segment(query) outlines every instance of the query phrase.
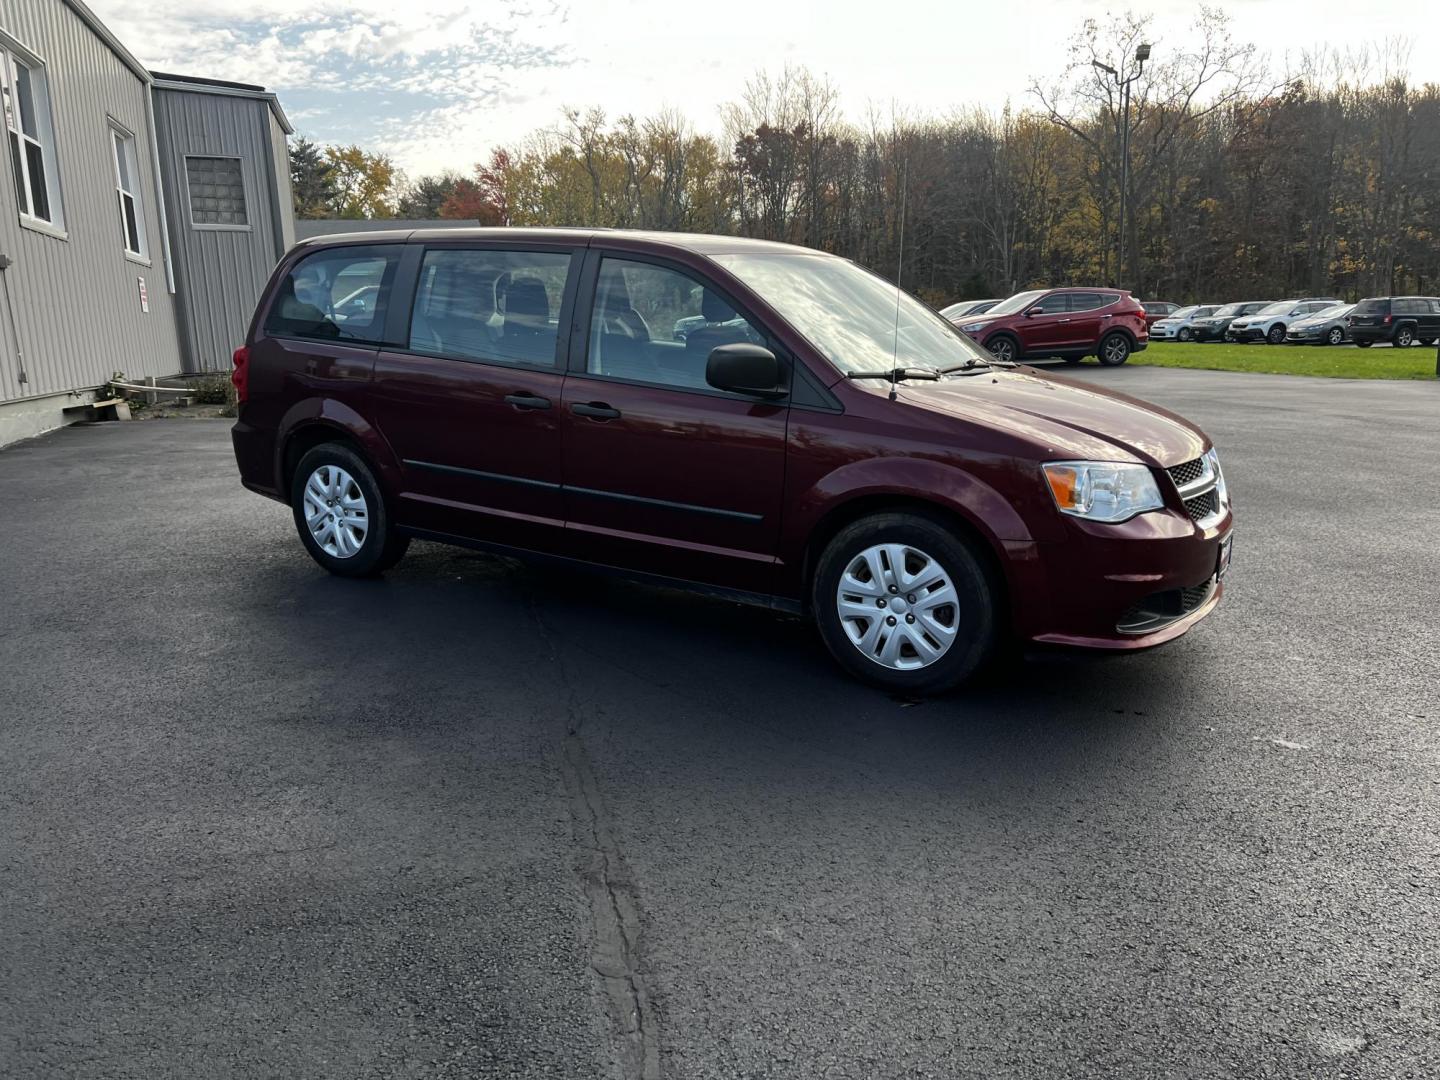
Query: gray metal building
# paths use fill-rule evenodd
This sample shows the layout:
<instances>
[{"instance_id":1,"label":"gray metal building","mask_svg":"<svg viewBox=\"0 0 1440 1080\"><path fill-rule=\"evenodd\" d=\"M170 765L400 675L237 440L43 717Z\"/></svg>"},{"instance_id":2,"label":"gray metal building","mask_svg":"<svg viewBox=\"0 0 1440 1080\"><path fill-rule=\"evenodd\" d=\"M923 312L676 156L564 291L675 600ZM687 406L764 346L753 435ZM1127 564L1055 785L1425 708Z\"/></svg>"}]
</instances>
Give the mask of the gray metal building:
<instances>
[{"instance_id":1,"label":"gray metal building","mask_svg":"<svg viewBox=\"0 0 1440 1080\"><path fill-rule=\"evenodd\" d=\"M96 390L118 370L131 379L228 368L230 351L241 340L261 284L293 236L285 136L291 131L276 100L260 88L151 75L80 0L0 0L0 83L9 161L0 172L0 404L0 445L85 417Z\"/></svg>"},{"instance_id":2,"label":"gray metal building","mask_svg":"<svg viewBox=\"0 0 1440 1080\"><path fill-rule=\"evenodd\" d=\"M228 370L233 349L243 342L253 308L274 265L296 240L285 138L293 131L275 96L258 86L155 73L153 85L162 181L171 208L170 233L176 274L181 286L178 301L185 372Z\"/></svg>"}]
</instances>

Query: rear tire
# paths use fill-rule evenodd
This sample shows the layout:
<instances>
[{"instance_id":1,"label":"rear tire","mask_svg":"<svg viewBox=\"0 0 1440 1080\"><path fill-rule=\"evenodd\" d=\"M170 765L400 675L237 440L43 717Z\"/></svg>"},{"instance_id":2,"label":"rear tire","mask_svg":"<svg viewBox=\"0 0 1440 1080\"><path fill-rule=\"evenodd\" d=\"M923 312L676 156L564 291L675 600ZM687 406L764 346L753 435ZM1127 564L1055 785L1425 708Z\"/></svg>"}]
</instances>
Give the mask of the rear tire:
<instances>
[{"instance_id":1,"label":"rear tire","mask_svg":"<svg viewBox=\"0 0 1440 1080\"><path fill-rule=\"evenodd\" d=\"M1407 326L1403 326L1396 331L1394 342L1395 347L1408 347L1414 344L1415 337L1413 329Z\"/></svg>"},{"instance_id":2,"label":"rear tire","mask_svg":"<svg viewBox=\"0 0 1440 1080\"><path fill-rule=\"evenodd\" d=\"M1120 366L1127 361L1132 349L1130 340L1123 332L1115 331L1101 339L1097 352L1098 358L1101 364L1107 366Z\"/></svg>"},{"instance_id":3,"label":"rear tire","mask_svg":"<svg viewBox=\"0 0 1440 1080\"><path fill-rule=\"evenodd\" d=\"M830 542L820 556L812 582L811 607L819 634L835 660L855 677L888 690L919 694L939 693L953 688L976 674L994 656L998 639L997 591L978 552L949 526L921 514L890 512L865 517L845 527ZM933 659L924 654L939 651Z\"/></svg>"},{"instance_id":4,"label":"rear tire","mask_svg":"<svg viewBox=\"0 0 1440 1080\"><path fill-rule=\"evenodd\" d=\"M1339 327L1332 327L1328 333L1326 339L1328 343L1333 346L1337 346L1343 344L1345 335L1344 330Z\"/></svg>"},{"instance_id":5,"label":"rear tire","mask_svg":"<svg viewBox=\"0 0 1440 1080\"><path fill-rule=\"evenodd\" d=\"M303 545L315 561L332 574L347 577L365 577L379 574L396 564L408 548L409 537L394 532L382 494L368 463L354 450L340 443L325 443L311 449L300 459L291 481L291 499L293 515Z\"/></svg>"}]
</instances>

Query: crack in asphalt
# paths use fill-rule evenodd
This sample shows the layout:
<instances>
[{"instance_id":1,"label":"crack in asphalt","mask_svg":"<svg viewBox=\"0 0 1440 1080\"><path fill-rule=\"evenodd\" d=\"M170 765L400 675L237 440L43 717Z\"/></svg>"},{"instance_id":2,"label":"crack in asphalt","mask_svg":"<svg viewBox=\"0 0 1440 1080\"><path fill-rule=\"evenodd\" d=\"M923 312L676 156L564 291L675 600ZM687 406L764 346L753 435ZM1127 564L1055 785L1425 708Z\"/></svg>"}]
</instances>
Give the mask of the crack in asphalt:
<instances>
[{"instance_id":1,"label":"crack in asphalt","mask_svg":"<svg viewBox=\"0 0 1440 1080\"><path fill-rule=\"evenodd\" d=\"M582 738L584 714L564 660L531 592L525 591L525 599L549 659L554 663L564 693L566 722L561 745L562 774L570 799L570 808L577 839L586 855L580 872L591 915L591 968L601 980L610 1016L612 1049L622 1080L660 1080L659 1024L639 962L639 940L643 925L635 883L621 853Z\"/></svg>"}]
</instances>

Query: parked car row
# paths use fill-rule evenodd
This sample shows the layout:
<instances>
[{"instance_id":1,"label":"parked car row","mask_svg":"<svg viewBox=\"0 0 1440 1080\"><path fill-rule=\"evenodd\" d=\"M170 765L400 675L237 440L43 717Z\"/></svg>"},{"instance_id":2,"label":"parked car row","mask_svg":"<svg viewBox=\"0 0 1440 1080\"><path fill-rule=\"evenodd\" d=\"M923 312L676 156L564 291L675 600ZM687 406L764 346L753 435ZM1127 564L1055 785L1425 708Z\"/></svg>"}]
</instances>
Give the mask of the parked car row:
<instances>
[{"instance_id":1,"label":"parked car row","mask_svg":"<svg viewBox=\"0 0 1440 1080\"><path fill-rule=\"evenodd\" d=\"M962 330L1007 359L1059 356L1075 363L1086 355L1097 355L1105 363L1123 363L1130 353L1145 348L1148 341L1320 344L1339 345L1350 342L1364 348L1383 341L1399 347L1440 342L1440 298L1412 296L1367 298L1353 305L1335 298L1303 298L1280 301L1250 301L1180 307L1169 302L1137 301L1121 290L1056 289L1027 291L1003 301L985 300L950 305L941 312ZM1137 333L1132 319L1101 326L1088 319L1076 320L1080 308L1062 298L1067 294L1114 297L1101 307L1123 302L1126 317L1136 317L1145 325L1145 335ZM1111 350L1102 348L1102 340L1113 331L1123 331L1128 351L1119 350L1120 338L1110 338ZM1034 322L1041 315L1057 317ZM1118 306L1111 314L1123 314Z\"/></svg>"}]
</instances>

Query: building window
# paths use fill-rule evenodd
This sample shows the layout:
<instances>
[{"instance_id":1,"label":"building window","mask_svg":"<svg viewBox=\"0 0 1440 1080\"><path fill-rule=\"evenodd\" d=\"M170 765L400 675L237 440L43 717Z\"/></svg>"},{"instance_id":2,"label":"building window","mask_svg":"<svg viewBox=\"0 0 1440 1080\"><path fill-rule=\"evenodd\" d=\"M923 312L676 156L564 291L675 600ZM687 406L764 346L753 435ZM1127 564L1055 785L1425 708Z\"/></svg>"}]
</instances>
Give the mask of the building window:
<instances>
[{"instance_id":1,"label":"building window","mask_svg":"<svg viewBox=\"0 0 1440 1080\"><path fill-rule=\"evenodd\" d=\"M111 127L111 138L115 164L115 179L123 246L126 254L143 259L146 255L146 241L139 179L138 158L134 136L116 127Z\"/></svg>"},{"instance_id":2,"label":"building window","mask_svg":"<svg viewBox=\"0 0 1440 1080\"><path fill-rule=\"evenodd\" d=\"M0 38L0 83L18 207L22 219L63 229L63 218L55 156L55 142L46 74L41 63L4 38Z\"/></svg>"},{"instance_id":3,"label":"building window","mask_svg":"<svg viewBox=\"0 0 1440 1080\"><path fill-rule=\"evenodd\" d=\"M209 157L187 156L185 160L192 226L243 228L249 228L243 178L240 159L235 157Z\"/></svg>"}]
</instances>

